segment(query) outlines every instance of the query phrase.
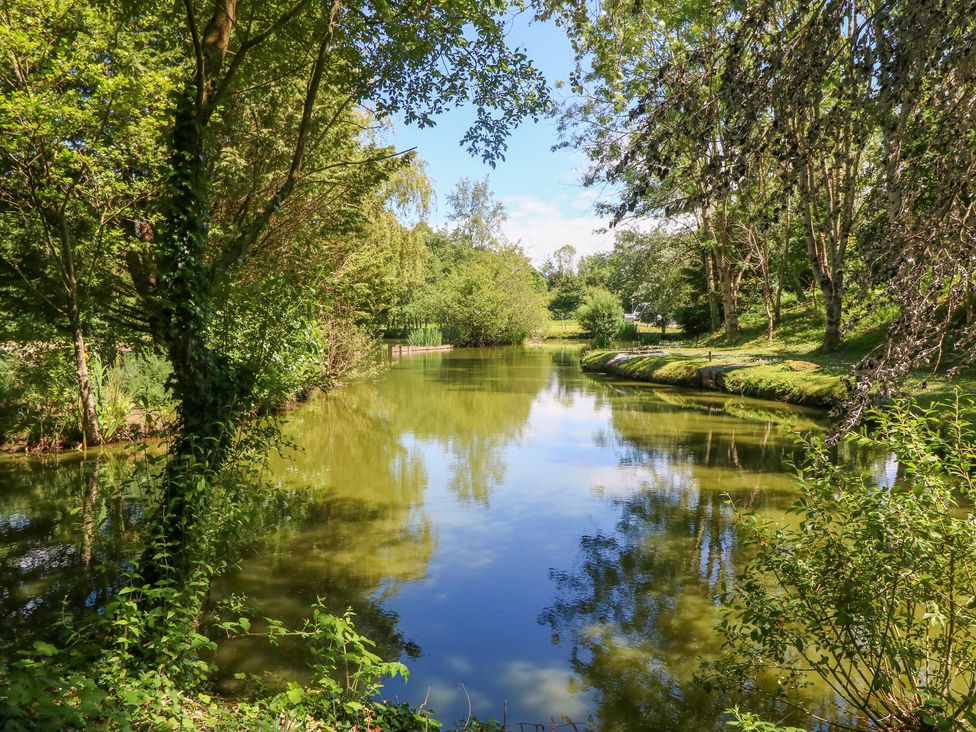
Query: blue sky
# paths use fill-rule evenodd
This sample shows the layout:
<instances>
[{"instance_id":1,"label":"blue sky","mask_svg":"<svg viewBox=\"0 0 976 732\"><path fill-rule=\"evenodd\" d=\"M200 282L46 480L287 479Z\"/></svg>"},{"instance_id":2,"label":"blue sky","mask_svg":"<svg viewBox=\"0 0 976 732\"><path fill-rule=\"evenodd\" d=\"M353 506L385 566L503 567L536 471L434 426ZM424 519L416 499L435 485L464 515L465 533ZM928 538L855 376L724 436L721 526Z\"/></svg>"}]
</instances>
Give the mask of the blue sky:
<instances>
[{"instance_id":1,"label":"blue sky","mask_svg":"<svg viewBox=\"0 0 976 732\"><path fill-rule=\"evenodd\" d=\"M434 128L421 129L399 123L394 126L393 142L401 149L415 147L425 162L437 195L437 202L429 220L435 227L444 223L447 210L445 198L460 178L481 179L488 175L490 186L510 215L504 231L511 241L520 242L528 255L538 263L564 244L572 244L581 255L609 249L612 245L612 234L597 234L593 232L606 223L594 214L592 206L598 191L584 189L580 181L586 162L584 155L574 150L550 151L559 140L555 119L523 122L510 137L504 161L499 161L495 169L468 155L459 142L474 118L471 108L463 107L440 116ZM512 18L509 39L512 46L522 46L554 88L556 80L566 80L573 68L573 50L562 30L551 23L532 22L530 13L524 12ZM552 88L556 99L564 99L569 91Z\"/></svg>"}]
</instances>

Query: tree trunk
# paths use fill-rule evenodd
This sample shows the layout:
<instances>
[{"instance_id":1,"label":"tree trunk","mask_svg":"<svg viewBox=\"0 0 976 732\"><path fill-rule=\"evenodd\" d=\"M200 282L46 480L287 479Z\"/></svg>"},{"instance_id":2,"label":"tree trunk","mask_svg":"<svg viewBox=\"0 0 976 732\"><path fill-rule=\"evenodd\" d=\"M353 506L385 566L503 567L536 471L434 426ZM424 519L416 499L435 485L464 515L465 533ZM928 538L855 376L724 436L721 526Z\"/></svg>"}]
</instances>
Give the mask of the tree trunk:
<instances>
[{"instance_id":1,"label":"tree trunk","mask_svg":"<svg viewBox=\"0 0 976 732\"><path fill-rule=\"evenodd\" d=\"M721 315L719 305L719 300L718 287L716 281L715 269L713 257L711 252L705 252L706 277L707 297L708 297L710 321L712 331L717 330L721 324Z\"/></svg>"},{"instance_id":2,"label":"tree trunk","mask_svg":"<svg viewBox=\"0 0 976 732\"><path fill-rule=\"evenodd\" d=\"M722 304L724 312L725 336L726 340L731 341L735 340L740 334L737 310L737 295L731 263L723 257L716 255L715 259L717 266L719 283L721 288Z\"/></svg>"},{"instance_id":3,"label":"tree trunk","mask_svg":"<svg viewBox=\"0 0 976 732\"><path fill-rule=\"evenodd\" d=\"M825 353L830 353L839 350L842 344L841 326L842 322L842 291L835 281L829 286L823 287L826 315L826 323L824 340L821 350Z\"/></svg>"},{"instance_id":4,"label":"tree trunk","mask_svg":"<svg viewBox=\"0 0 976 732\"><path fill-rule=\"evenodd\" d=\"M99 424L95 397L93 393L89 374L85 340L83 330L77 313L73 313L71 319L76 374L81 412L83 433L85 445L102 445L102 438Z\"/></svg>"},{"instance_id":5,"label":"tree trunk","mask_svg":"<svg viewBox=\"0 0 976 732\"><path fill-rule=\"evenodd\" d=\"M774 327L775 319L774 314L773 299L771 291L770 279L768 273L768 269L764 269L763 273L762 292L767 328L767 341L771 342L774 337Z\"/></svg>"},{"instance_id":6,"label":"tree trunk","mask_svg":"<svg viewBox=\"0 0 976 732\"><path fill-rule=\"evenodd\" d=\"M209 328L215 284L208 273L207 254L209 212L205 192L207 171L201 127L192 112L193 84L186 85L174 125L169 194L157 256L159 266L160 318L163 331L156 336L166 349L173 369L174 393L179 399L179 434L170 451L160 512L153 530L153 539L144 557L144 578L151 582L167 577L180 578L190 567L192 532L209 483L223 464L234 429L233 416L240 392L238 375L224 356L213 352L204 338ZM162 551L167 559L159 563L154 558Z\"/></svg>"},{"instance_id":7,"label":"tree trunk","mask_svg":"<svg viewBox=\"0 0 976 732\"><path fill-rule=\"evenodd\" d=\"M780 324L782 313L782 295L784 287L784 281L783 264L782 262L777 274L777 282L773 315L773 320L774 326Z\"/></svg>"}]
</instances>

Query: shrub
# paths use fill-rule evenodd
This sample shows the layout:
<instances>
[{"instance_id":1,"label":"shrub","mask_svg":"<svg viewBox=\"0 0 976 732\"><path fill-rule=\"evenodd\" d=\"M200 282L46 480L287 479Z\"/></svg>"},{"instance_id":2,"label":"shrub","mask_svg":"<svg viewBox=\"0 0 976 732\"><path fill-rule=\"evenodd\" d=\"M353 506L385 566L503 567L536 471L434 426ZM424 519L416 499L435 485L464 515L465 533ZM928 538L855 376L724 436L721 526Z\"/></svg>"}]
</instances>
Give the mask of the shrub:
<instances>
[{"instance_id":1,"label":"shrub","mask_svg":"<svg viewBox=\"0 0 976 732\"><path fill-rule=\"evenodd\" d=\"M650 333L643 333L639 335L639 343L646 346L651 345L657 345L661 342L662 338L661 334L656 332L652 332Z\"/></svg>"},{"instance_id":2,"label":"shrub","mask_svg":"<svg viewBox=\"0 0 976 732\"><path fill-rule=\"evenodd\" d=\"M5 355L0 366L0 432L4 439L22 439L31 445L52 446L80 436L80 417L78 407L77 384L71 350L40 345Z\"/></svg>"},{"instance_id":3,"label":"shrub","mask_svg":"<svg viewBox=\"0 0 976 732\"><path fill-rule=\"evenodd\" d=\"M619 340L628 341L639 341L639 336L638 329L636 324L632 322L625 322L619 329L616 334L616 338Z\"/></svg>"},{"instance_id":4,"label":"shrub","mask_svg":"<svg viewBox=\"0 0 976 732\"><path fill-rule=\"evenodd\" d=\"M613 339L623 324L623 308L618 297L609 291L600 289L593 289L590 294L588 301L578 310L577 318L582 326L589 334L595 346L600 347L606 347L610 345Z\"/></svg>"},{"instance_id":5,"label":"shrub","mask_svg":"<svg viewBox=\"0 0 976 732\"><path fill-rule=\"evenodd\" d=\"M711 322L710 309L707 301L677 309L675 313L675 320L687 335L698 335L710 331L711 327Z\"/></svg>"},{"instance_id":6,"label":"shrub","mask_svg":"<svg viewBox=\"0 0 976 732\"><path fill-rule=\"evenodd\" d=\"M849 436L848 443L897 458L902 478L892 486L882 484L832 460L823 441L810 443L809 459L802 472L799 499L793 510L797 520L784 528L749 516L745 522L755 554L735 583L721 627L731 650L717 666L719 678L737 679L763 668L773 669L783 683L802 684L810 672L822 677L866 727L885 730L963 730L976 724L976 521L956 500L972 498L976 429L957 400L921 411L903 403L876 415L876 431Z\"/></svg>"},{"instance_id":7,"label":"shrub","mask_svg":"<svg viewBox=\"0 0 976 732\"><path fill-rule=\"evenodd\" d=\"M751 713L740 712L738 708L734 708L725 711L734 718L728 722L728 726L745 732L804 732L804 730L794 727L781 727L772 723L766 722L756 715Z\"/></svg>"}]
</instances>

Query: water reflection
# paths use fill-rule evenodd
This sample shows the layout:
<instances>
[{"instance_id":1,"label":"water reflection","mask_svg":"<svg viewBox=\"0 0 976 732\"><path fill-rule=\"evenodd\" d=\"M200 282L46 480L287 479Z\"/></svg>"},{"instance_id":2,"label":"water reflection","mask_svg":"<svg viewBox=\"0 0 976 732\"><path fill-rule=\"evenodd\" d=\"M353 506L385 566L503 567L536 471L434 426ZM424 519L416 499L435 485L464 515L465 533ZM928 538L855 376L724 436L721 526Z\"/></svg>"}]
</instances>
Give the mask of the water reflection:
<instances>
[{"instance_id":1,"label":"water reflection","mask_svg":"<svg viewBox=\"0 0 976 732\"><path fill-rule=\"evenodd\" d=\"M57 631L57 622L104 603L118 585L119 577L129 559L142 515L142 497L136 475L143 467L142 461L110 453L92 452L86 457L73 455L36 461L0 460L0 571L4 583L0 595L0 660L9 659L25 640L52 639Z\"/></svg>"},{"instance_id":2,"label":"water reflection","mask_svg":"<svg viewBox=\"0 0 976 732\"><path fill-rule=\"evenodd\" d=\"M448 721L474 714L540 722L566 715L608 730L719 729L724 703L691 684L698 657L716 651L716 595L744 558L729 499L779 517L792 496L790 466L799 456L792 433L817 428L816 414L751 400L628 383L580 373L575 347L462 351L405 357L374 382L339 389L288 415L285 434L298 446L270 465L273 487L251 518L256 549L212 588L213 603L244 596L252 614L300 626L318 597L335 613L354 608L360 630L377 642L382 656L406 660L413 676L409 687L391 686L387 692L431 705ZM0 569L6 579L0 605L6 641L28 644L41 623L38 607L55 614L65 598L79 608L105 597L136 538L141 502L118 487L121 468L106 460L1 463L8 487L0 497ZM226 690L234 691L236 672L304 678L310 657L298 642L274 648L258 641L236 640L222 644L216 656ZM780 718L771 697L756 693L744 706ZM825 698L824 716L836 713Z\"/></svg>"},{"instance_id":3,"label":"water reflection","mask_svg":"<svg viewBox=\"0 0 976 732\"><path fill-rule=\"evenodd\" d=\"M290 417L284 433L298 446L271 468L279 489L309 496L308 510L270 538L267 548L217 584L216 596L246 595L255 614L279 619L299 627L318 597L333 613L355 608L359 630L375 641L384 658L421 654L421 647L398 630L399 615L383 604L406 584L424 578L437 544L436 531L423 503L430 480L427 463L447 468L446 486L460 502L487 506L492 490L504 480L506 466L501 454L505 446L519 439L536 395L549 381L550 369L545 360L527 360L516 348L504 351L469 351L445 361L439 354L413 356L374 384L357 384L322 396ZM285 645L284 653L255 641L239 640L223 644L216 658L230 690L235 672L295 674L312 660L300 644Z\"/></svg>"},{"instance_id":4,"label":"water reflection","mask_svg":"<svg viewBox=\"0 0 976 732\"><path fill-rule=\"evenodd\" d=\"M381 402L394 415L403 434L440 444L451 457L449 488L462 501L487 503L492 490L504 481L505 463L500 454L503 447L520 438L536 396L550 381L551 369L545 358L535 358L524 349L464 351L446 358L438 354L412 356L396 370L395 388L382 390ZM411 360L423 359L419 369Z\"/></svg>"},{"instance_id":5,"label":"water reflection","mask_svg":"<svg viewBox=\"0 0 976 732\"><path fill-rule=\"evenodd\" d=\"M700 656L717 652L719 643L715 631L717 595L733 573L741 554L730 500L778 511L789 501L789 480L783 468L798 455L789 434L769 421L754 426L730 415L727 406L703 396L688 397L663 388L652 394L634 387L608 385L606 392L612 416L610 424L595 433L594 441L614 454L618 465L637 471L643 477L637 489L624 495L615 494L613 485L597 484L593 489L610 497L619 517L612 529L582 536L572 569L556 567L549 572L556 592L554 602L540 614L538 621L549 628L554 642L570 646L570 662L583 688L595 691L597 727L602 730L688 730L719 729L723 726L722 711L731 701L708 694L692 682ZM757 694L746 706L782 715L766 694Z\"/></svg>"}]
</instances>

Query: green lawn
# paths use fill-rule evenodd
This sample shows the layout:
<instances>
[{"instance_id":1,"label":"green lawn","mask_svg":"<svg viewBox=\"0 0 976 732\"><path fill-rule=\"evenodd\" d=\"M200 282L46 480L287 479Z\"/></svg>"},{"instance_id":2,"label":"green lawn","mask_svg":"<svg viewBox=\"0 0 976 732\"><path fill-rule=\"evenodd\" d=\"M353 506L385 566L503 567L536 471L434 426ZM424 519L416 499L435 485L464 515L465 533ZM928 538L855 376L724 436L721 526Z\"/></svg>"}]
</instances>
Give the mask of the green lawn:
<instances>
[{"instance_id":1,"label":"green lawn","mask_svg":"<svg viewBox=\"0 0 976 732\"><path fill-rule=\"evenodd\" d=\"M550 320L544 335L545 338L555 338L578 339L584 337L584 332L578 321L574 319L566 319L562 320Z\"/></svg>"}]
</instances>

